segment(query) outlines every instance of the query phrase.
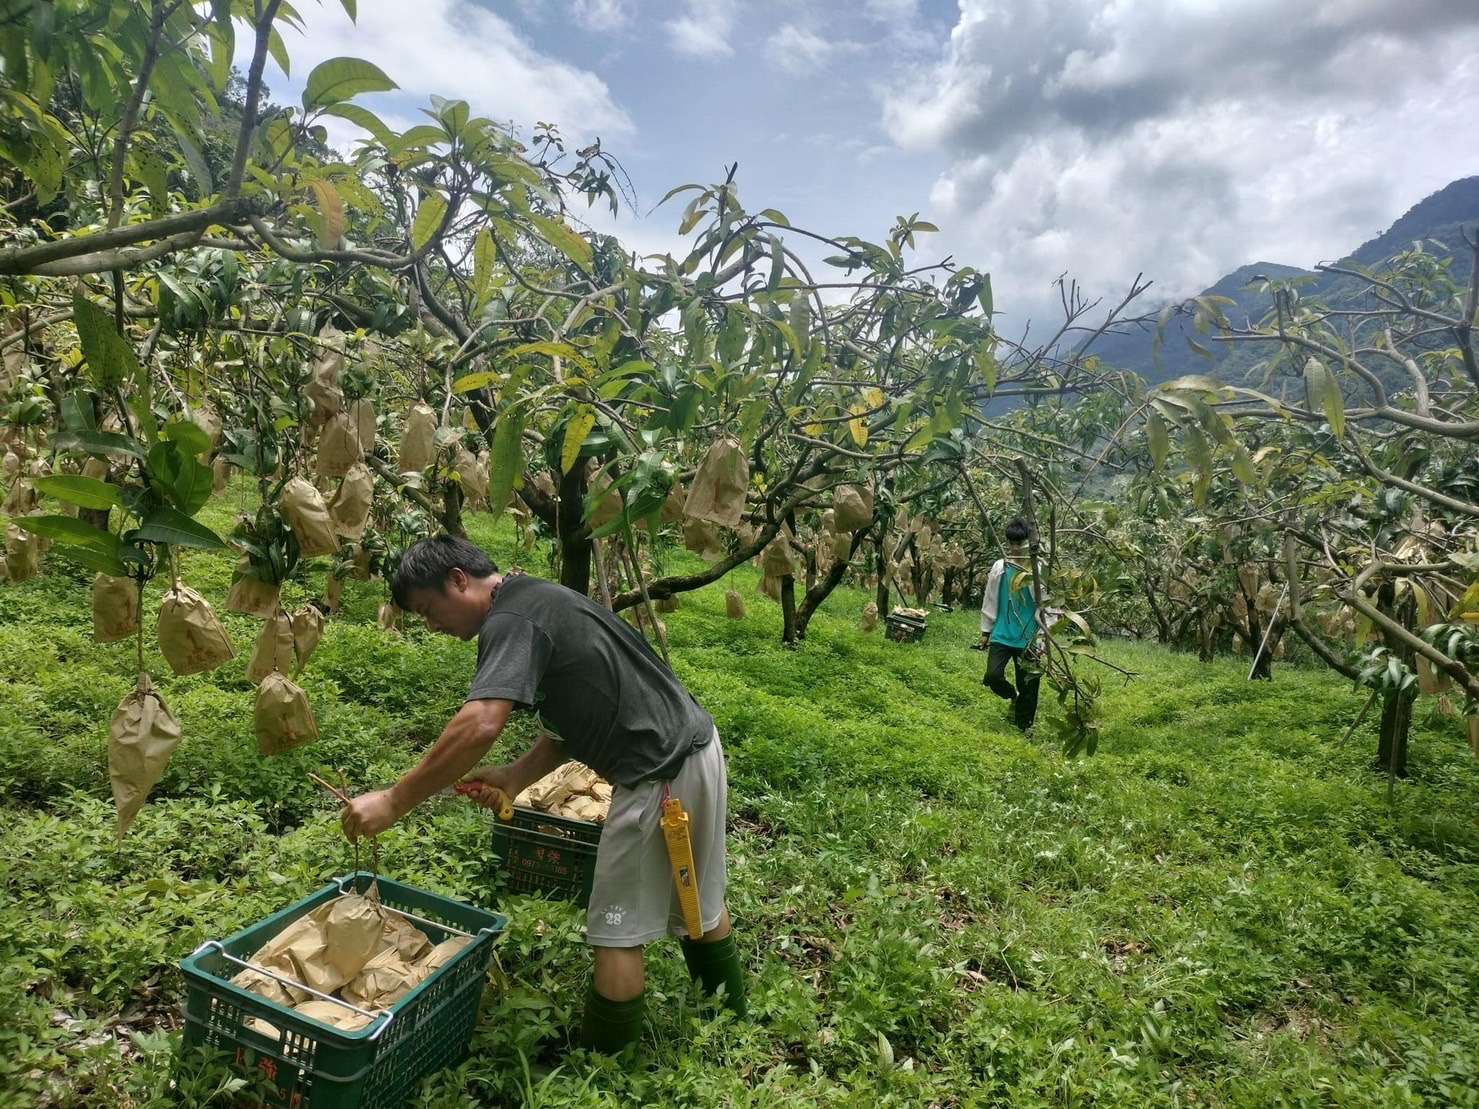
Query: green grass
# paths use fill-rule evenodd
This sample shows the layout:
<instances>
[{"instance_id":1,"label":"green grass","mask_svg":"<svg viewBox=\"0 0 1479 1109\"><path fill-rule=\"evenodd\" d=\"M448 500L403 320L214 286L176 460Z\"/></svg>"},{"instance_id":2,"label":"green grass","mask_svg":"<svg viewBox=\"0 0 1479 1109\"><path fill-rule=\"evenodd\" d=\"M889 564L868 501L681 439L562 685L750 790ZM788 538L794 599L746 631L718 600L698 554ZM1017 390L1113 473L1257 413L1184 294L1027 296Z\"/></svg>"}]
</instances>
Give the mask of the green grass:
<instances>
[{"instance_id":1,"label":"green grass","mask_svg":"<svg viewBox=\"0 0 1479 1109\"><path fill-rule=\"evenodd\" d=\"M861 593L834 594L798 651L779 646L780 607L758 596L748 567L733 575L750 611L741 622L724 618L723 583L687 596L667 621L676 669L719 721L731 775L731 908L750 975L751 1020L738 1025L691 994L674 944L650 949L650 1030L636 1064L570 1051L590 960L570 905L492 892L486 815L457 801L433 801L382 838L383 866L398 880L506 910L512 920L467 1063L427 1083L418 1105L1053 1106L1479 1106L1479 829L1473 821L1479 774L1456 719L1426 716L1413 737L1411 773L1388 808L1369 727L1342 745L1360 698L1322 671L1278 668L1274 683L1246 683L1243 659L1204 664L1151 647L1111 643L1106 657L1138 675L1128 684L1105 670L1105 725L1097 756L1073 761L1007 725L1003 704L981 688L974 612L937 613L923 642L905 646L860 632ZM459 704L473 664L473 648L412 629L387 637L373 627L381 587L354 583L303 679L324 733L320 742L264 762L256 755L245 666L257 620L226 616L240 657L211 675L174 679L151 646L149 668L186 733L169 770L122 845L115 846L105 758L107 718L132 681L133 645L91 643L86 579L52 556L41 580L0 591L0 1018L0 1105L137 1106L209 1100L167 1093L182 956L299 898L354 864L329 802L306 774L342 769L362 787L393 780ZM230 574L228 558L189 556L183 578L220 605ZM505 562L512 533L474 531ZM320 585L322 566L286 591L292 604ZM532 733L521 723L493 757L517 753Z\"/></svg>"}]
</instances>

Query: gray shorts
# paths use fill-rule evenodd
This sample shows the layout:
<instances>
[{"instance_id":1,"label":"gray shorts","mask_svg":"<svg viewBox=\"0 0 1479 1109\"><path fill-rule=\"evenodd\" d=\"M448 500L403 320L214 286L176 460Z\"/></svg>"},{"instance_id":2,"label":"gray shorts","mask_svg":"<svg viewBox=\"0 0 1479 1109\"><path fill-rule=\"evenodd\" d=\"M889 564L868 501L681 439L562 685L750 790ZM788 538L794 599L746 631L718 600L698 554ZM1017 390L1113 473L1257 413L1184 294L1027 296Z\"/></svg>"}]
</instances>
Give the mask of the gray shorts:
<instances>
[{"instance_id":1,"label":"gray shorts","mask_svg":"<svg viewBox=\"0 0 1479 1109\"><path fill-rule=\"evenodd\" d=\"M666 935L687 936L662 828L663 781L648 781L633 788L615 787L598 850L588 918L587 943L601 947L633 947L648 944ZM688 756L669 785L670 796L678 798L689 817L690 838L699 882L701 915L706 932L717 926L725 903L727 880L725 841L727 785L724 755L716 729L709 744Z\"/></svg>"}]
</instances>

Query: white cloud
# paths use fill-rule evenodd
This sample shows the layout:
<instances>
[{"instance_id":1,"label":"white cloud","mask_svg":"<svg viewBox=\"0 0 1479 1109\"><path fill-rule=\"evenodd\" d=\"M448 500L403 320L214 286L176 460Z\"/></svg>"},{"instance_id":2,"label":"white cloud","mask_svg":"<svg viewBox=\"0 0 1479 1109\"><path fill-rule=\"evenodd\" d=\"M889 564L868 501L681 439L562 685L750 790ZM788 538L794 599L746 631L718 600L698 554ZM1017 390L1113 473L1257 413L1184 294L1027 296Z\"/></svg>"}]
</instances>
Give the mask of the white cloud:
<instances>
[{"instance_id":1,"label":"white cloud","mask_svg":"<svg viewBox=\"0 0 1479 1109\"><path fill-rule=\"evenodd\" d=\"M541 53L505 19L468 0L418 0L413 18L399 0L359 0L357 22L351 23L338 4L300 6L306 29L302 37L286 32L286 43L293 65L291 86L300 87L315 64L330 57L348 55L374 62L399 84L401 92L385 115L407 120L434 95L467 100L475 114L514 123L526 136L536 121L554 121L571 140L632 134L636 126L602 79L590 72Z\"/></svg>"},{"instance_id":2,"label":"white cloud","mask_svg":"<svg viewBox=\"0 0 1479 1109\"><path fill-rule=\"evenodd\" d=\"M844 45L824 38L808 29L789 23L783 25L767 39L766 49L767 57L783 70L798 74L808 73L824 66L828 58L839 49Z\"/></svg>"},{"instance_id":3,"label":"white cloud","mask_svg":"<svg viewBox=\"0 0 1479 1109\"><path fill-rule=\"evenodd\" d=\"M1399 6L1368 0L1316 0L1293 6L1277 0L1062 0L1052 5L961 0L961 15L939 60L900 78L885 98L881 122L905 149L942 151L950 161L933 188L934 215L962 258L994 272L999 301L1042 314L1055 300L1050 282L1064 272L1109 297L1142 270L1165 297L1196 292L1240 264L1260 260L1305 265L1353 249L1430 191L1479 168L1479 155L1453 142L1471 128L1466 109L1479 95L1479 5L1461 0L1411 0Z\"/></svg>"},{"instance_id":4,"label":"white cloud","mask_svg":"<svg viewBox=\"0 0 1479 1109\"><path fill-rule=\"evenodd\" d=\"M623 0L573 0L572 14L578 25L587 30L597 32L616 30L626 25L629 15Z\"/></svg>"},{"instance_id":5,"label":"white cloud","mask_svg":"<svg viewBox=\"0 0 1479 1109\"><path fill-rule=\"evenodd\" d=\"M716 58L734 53L730 40L734 24L734 12L730 0L687 0L687 14L668 22L666 26L671 44L679 53L700 58Z\"/></svg>"}]
</instances>

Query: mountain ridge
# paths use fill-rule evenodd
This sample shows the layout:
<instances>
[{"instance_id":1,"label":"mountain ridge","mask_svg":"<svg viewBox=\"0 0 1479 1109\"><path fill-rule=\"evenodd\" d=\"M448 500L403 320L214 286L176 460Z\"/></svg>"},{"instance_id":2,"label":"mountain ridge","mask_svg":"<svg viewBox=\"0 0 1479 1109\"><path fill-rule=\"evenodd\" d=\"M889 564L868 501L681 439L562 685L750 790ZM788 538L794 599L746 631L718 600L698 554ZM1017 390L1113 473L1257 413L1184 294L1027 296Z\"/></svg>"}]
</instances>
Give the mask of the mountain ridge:
<instances>
[{"instance_id":1,"label":"mountain ridge","mask_svg":"<svg viewBox=\"0 0 1479 1109\"><path fill-rule=\"evenodd\" d=\"M1154 323L1099 337L1088 351L1109 366L1139 374L1151 386L1189 374L1208 372L1235 383L1243 383L1252 365L1252 358L1231 356L1228 345L1192 333L1189 319L1177 318L1167 326L1158 365L1154 351ZM1414 204L1383 231L1338 259L1371 268L1419 240L1440 241L1453 259L1452 272L1456 280L1466 281L1473 261L1458 232L1464 228L1472 235L1479 224L1479 179L1479 175L1457 179ZM1305 276L1312 279L1301 294L1315 299L1334 299L1357 292L1349 278L1267 260L1241 265L1196 295L1229 297L1235 304L1222 307L1234 324L1256 324L1269 309L1268 296L1251 291L1248 286L1259 275L1282 279ZM1190 338L1215 356L1212 362L1197 354L1187 343Z\"/></svg>"}]
</instances>

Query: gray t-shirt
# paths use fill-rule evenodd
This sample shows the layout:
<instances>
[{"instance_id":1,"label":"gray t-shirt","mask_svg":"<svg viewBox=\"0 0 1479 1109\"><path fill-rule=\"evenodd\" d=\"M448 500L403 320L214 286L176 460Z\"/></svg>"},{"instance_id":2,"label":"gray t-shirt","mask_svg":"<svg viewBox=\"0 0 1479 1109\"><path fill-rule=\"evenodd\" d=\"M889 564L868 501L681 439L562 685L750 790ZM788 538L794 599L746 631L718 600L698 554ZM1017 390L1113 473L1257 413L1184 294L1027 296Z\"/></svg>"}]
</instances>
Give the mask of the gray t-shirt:
<instances>
[{"instance_id":1,"label":"gray t-shirt","mask_svg":"<svg viewBox=\"0 0 1479 1109\"><path fill-rule=\"evenodd\" d=\"M711 741L714 721L634 629L607 610L565 586L525 575L504 578L479 634L477 670L467 700L504 699L535 709L569 754L613 782L629 787L647 779L670 779L686 756Z\"/></svg>"}]
</instances>

